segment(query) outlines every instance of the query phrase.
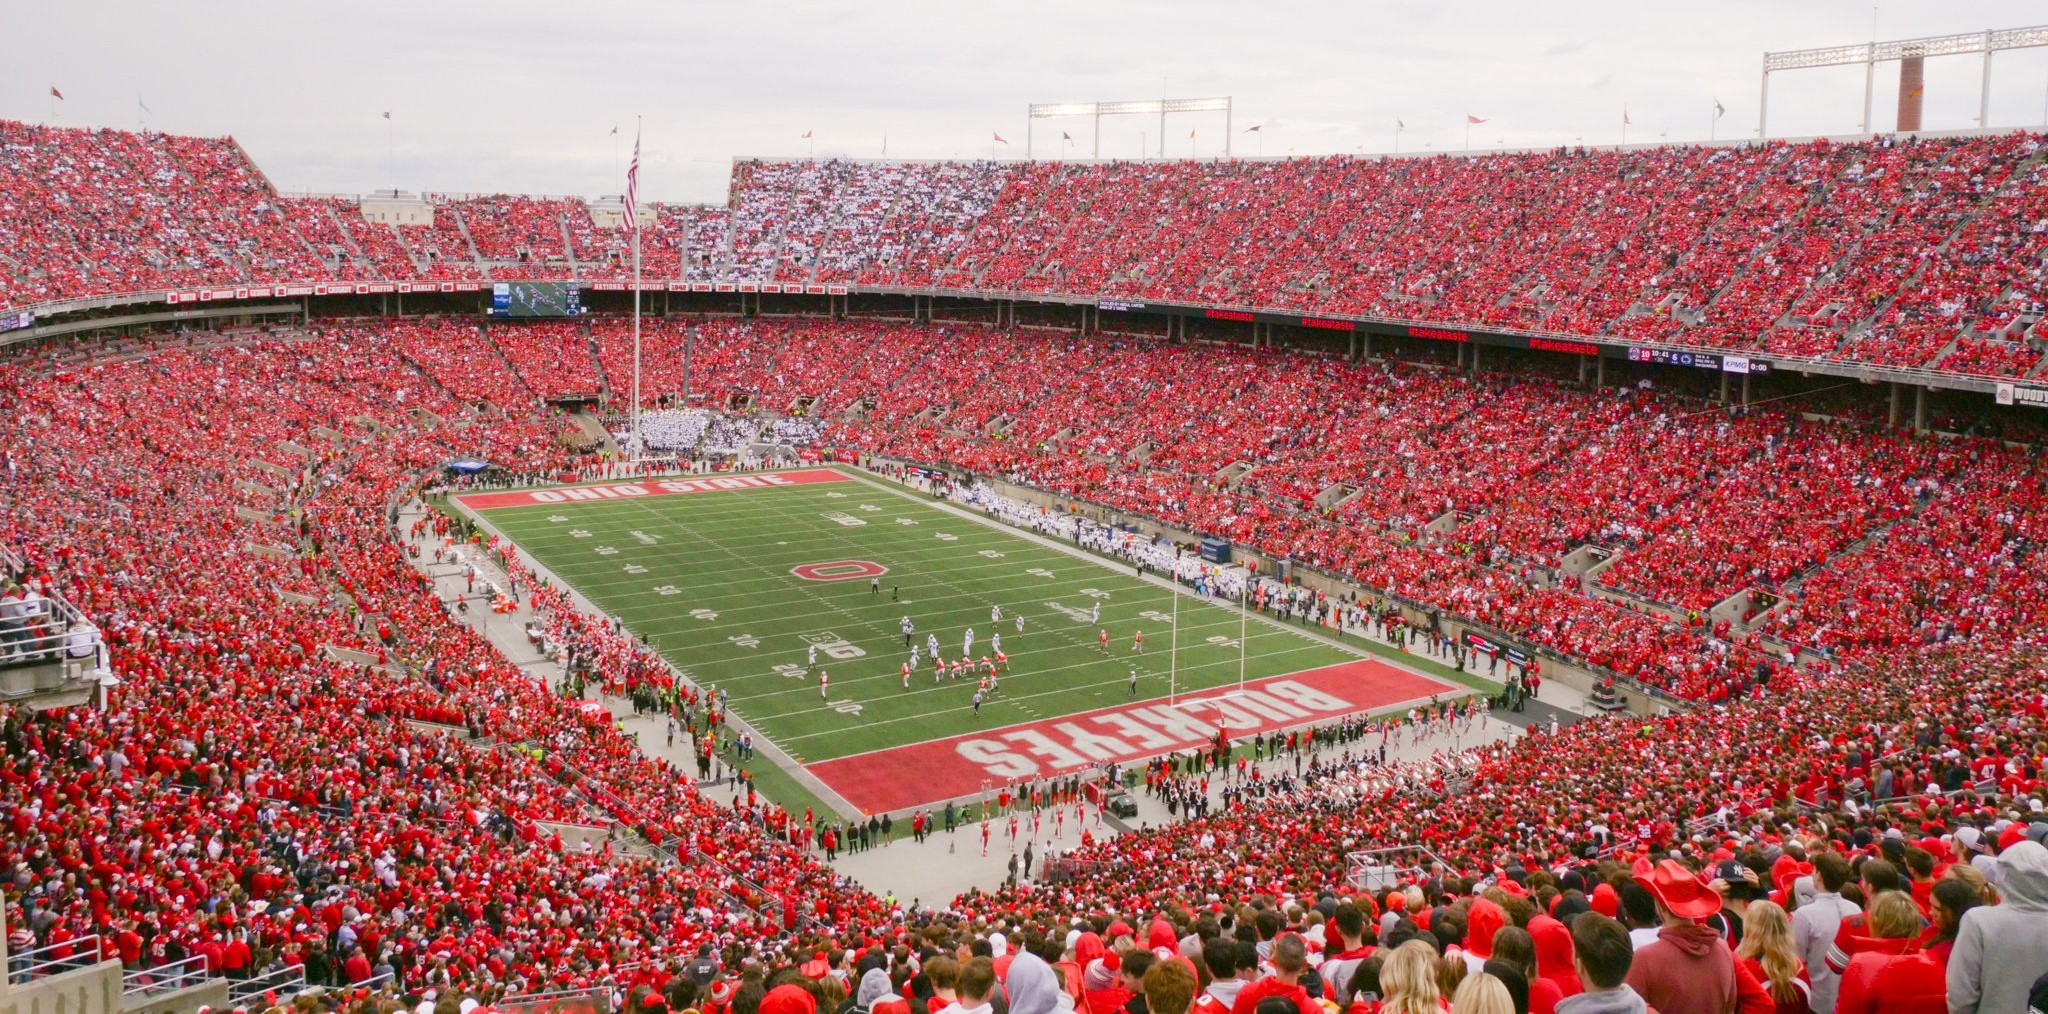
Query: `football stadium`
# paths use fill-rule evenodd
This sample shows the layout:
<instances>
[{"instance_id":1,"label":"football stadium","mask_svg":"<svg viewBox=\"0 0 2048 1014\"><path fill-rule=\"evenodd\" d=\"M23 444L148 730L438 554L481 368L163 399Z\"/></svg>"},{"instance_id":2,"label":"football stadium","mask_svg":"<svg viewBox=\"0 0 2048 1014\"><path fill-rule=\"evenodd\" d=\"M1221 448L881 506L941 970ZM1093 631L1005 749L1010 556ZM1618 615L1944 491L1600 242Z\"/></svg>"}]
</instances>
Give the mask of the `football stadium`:
<instances>
[{"instance_id":1,"label":"football stadium","mask_svg":"<svg viewBox=\"0 0 2048 1014\"><path fill-rule=\"evenodd\" d=\"M1609 1012L2015 1012L2048 1001L2048 259L2048 28L2015 3L1932 10L1607 10L1583 36L1491 0L1388 15L1353 67L1348 8L1309 4L1331 37L1304 41L1290 11L1230 10L1243 34L1219 40L1177 9L886 12L887 32L813 0L780 0L756 12L643 10L631 30L515 3L483 23L440 10L264 11L260 26L94 3L29 12L0 87L0 617L0 1014L1605 1014ZM1151 56L1073 34L1083 17L1157 34Z\"/></svg>"}]
</instances>

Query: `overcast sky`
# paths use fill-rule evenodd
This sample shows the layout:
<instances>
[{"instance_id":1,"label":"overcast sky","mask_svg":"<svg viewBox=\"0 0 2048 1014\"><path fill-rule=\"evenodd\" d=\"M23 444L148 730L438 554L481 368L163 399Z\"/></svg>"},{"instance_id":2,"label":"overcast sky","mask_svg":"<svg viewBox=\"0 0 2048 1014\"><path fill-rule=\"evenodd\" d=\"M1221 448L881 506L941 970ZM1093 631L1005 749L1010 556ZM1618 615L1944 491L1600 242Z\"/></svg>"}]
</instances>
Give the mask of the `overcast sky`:
<instances>
[{"instance_id":1,"label":"overcast sky","mask_svg":"<svg viewBox=\"0 0 2048 1014\"><path fill-rule=\"evenodd\" d=\"M1627 103L1630 141L1706 139L1716 97L1727 109L1715 128L1722 138L1755 133L1762 52L1857 42L1888 39L2048 23L2040 2L1951 0L1872 5L1841 0L1697 0L1692 3L1488 0L1221 3L1214 0L1003 3L821 0L551 3L358 0L345 4L72 0L0 0L8 47L0 66L0 117L46 123L57 87L56 122L237 137L279 188L355 193L379 188L598 195L623 189L613 125L629 152L635 114L644 116L643 200L723 202L733 156L805 156L814 130L816 155L882 156L910 158L1023 157L1028 103L1233 95L1236 154L1369 152L1404 149L1464 147L1467 113L1489 120L1470 129L1472 147L1619 142ZM1773 136L1855 132L1863 113L1861 66L1781 73L1771 82ZM2041 125L2048 116L2048 49L2003 53L1994 61L1991 126ZM1925 123L1928 129L1975 127L1982 61L1976 56L1928 62ZM1169 122L1168 156L1221 155L1225 131L1221 113L1180 115ZM1134 157L1158 143L1156 117L1104 119L1103 156ZM1086 156L1088 121L1039 121L1038 156L1058 155L1062 128L1082 142L1068 152ZM1897 65L1879 65L1873 119L1878 130L1894 125Z\"/></svg>"}]
</instances>

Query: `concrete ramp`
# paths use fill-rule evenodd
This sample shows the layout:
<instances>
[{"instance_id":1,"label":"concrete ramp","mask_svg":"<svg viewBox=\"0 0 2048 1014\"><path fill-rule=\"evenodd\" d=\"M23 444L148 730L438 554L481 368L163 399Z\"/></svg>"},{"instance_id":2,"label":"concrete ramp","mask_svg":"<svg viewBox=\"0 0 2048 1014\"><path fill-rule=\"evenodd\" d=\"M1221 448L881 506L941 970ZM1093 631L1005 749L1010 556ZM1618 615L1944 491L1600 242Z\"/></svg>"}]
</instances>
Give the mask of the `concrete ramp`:
<instances>
[{"instance_id":1,"label":"concrete ramp","mask_svg":"<svg viewBox=\"0 0 2048 1014\"><path fill-rule=\"evenodd\" d=\"M1737 592L1717 603L1708 610L1709 623L1727 622L1736 629L1745 631L1749 628L1745 618L1753 606L1768 608L1776 604L1776 596L1751 588Z\"/></svg>"},{"instance_id":2,"label":"concrete ramp","mask_svg":"<svg viewBox=\"0 0 2048 1014\"><path fill-rule=\"evenodd\" d=\"M380 436L388 436L396 432L393 428L372 416L366 415L357 415L350 420L367 431Z\"/></svg>"},{"instance_id":3,"label":"concrete ramp","mask_svg":"<svg viewBox=\"0 0 2048 1014\"><path fill-rule=\"evenodd\" d=\"M1148 441L1142 441L1133 447L1126 457L1127 461L1136 464L1141 464L1149 461L1156 449L1156 445Z\"/></svg>"},{"instance_id":4,"label":"concrete ramp","mask_svg":"<svg viewBox=\"0 0 2048 1014\"><path fill-rule=\"evenodd\" d=\"M294 555L287 550L270 544L252 541L244 542L244 549L252 554L281 559L289 559Z\"/></svg>"},{"instance_id":5,"label":"concrete ramp","mask_svg":"<svg viewBox=\"0 0 2048 1014\"><path fill-rule=\"evenodd\" d=\"M465 740L473 738L469 730L463 726L434 722L406 719L403 724L418 731L445 736L456 739Z\"/></svg>"},{"instance_id":6,"label":"concrete ramp","mask_svg":"<svg viewBox=\"0 0 2048 1014\"><path fill-rule=\"evenodd\" d=\"M1562 560L1562 568L1565 573L1582 579L1594 568L1603 564L1616 555L1614 551L1602 546L1585 544L1567 553Z\"/></svg>"},{"instance_id":7,"label":"concrete ramp","mask_svg":"<svg viewBox=\"0 0 2048 1014\"><path fill-rule=\"evenodd\" d=\"M1236 461L1214 473L1214 478L1226 485L1234 485L1255 468L1254 464L1243 461Z\"/></svg>"},{"instance_id":8,"label":"concrete ramp","mask_svg":"<svg viewBox=\"0 0 2048 1014\"><path fill-rule=\"evenodd\" d=\"M281 441L276 446L280 450L305 460L310 460L318 456L313 449L292 441Z\"/></svg>"},{"instance_id":9,"label":"concrete ramp","mask_svg":"<svg viewBox=\"0 0 2048 1014\"><path fill-rule=\"evenodd\" d=\"M407 675L407 670L400 666L380 662L376 655L356 649L329 644L321 646L322 656L334 661L363 666L395 675Z\"/></svg>"},{"instance_id":10,"label":"concrete ramp","mask_svg":"<svg viewBox=\"0 0 2048 1014\"><path fill-rule=\"evenodd\" d=\"M1312 501L1318 506L1327 509L1336 507L1356 495L1358 487L1343 483L1331 483L1318 492Z\"/></svg>"},{"instance_id":11,"label":"concrete ramp","mask_svg":"<svg viewBox=\"0 0 2048 1014\"><path fill-rule=\"evenodd\" d=\"M1433 533L1449 535L1455 533L1463 520L1467 519L1468 515L1455 511L1448 511L1434 519L1425 526L1426 531Z\"/></svg>"}]
</instances>

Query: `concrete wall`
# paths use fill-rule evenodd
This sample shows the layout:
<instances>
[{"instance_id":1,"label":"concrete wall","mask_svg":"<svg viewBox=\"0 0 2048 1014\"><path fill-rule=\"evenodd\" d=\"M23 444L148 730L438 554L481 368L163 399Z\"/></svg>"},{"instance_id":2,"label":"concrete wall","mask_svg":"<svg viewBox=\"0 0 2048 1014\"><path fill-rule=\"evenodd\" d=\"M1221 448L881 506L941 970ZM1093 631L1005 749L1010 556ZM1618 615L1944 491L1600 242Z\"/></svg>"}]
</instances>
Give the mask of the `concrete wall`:
<instances>
[{"instance_id":1,"label":"concrete wall","mask_svg":"<svg viewBox=\"0 0 2048 1014\"><path fill-rule=\"evenodd\" d=\"M435 210L431 203L416 196L408 194L396 197L388 196L369 196L361 199L360 210L365 220L374 224L421 225L431 226L434 222ZM344 213L337 208L337 213Z\"/></svg>"},{"instance_id":2,"label":"concrete wall","mask_svg":"<svg viewBox=\"0 0 2048 1014\"><path fill-rule=\"evenodd\" d=\"M229 980L222 978L213 978L191 987L157 995L125 997L125 1010L137 1014L194 1014L203 1006L225 1011L229 1005Z\"/></svg>"},{"instance_id":3,"label":"concrete wall","mask_svg":"<svg viewBox=\"0 0 2048 1014\"><path fill-rule=\"evenodd\" d=\"M0 986L0 1014L118 1014L122 1009L122 970L118 961L108 961L90 967L35 979L23 984ZM223 981L220 1000L225 1001L225 985Z\"/></svg>"}]
</instances>

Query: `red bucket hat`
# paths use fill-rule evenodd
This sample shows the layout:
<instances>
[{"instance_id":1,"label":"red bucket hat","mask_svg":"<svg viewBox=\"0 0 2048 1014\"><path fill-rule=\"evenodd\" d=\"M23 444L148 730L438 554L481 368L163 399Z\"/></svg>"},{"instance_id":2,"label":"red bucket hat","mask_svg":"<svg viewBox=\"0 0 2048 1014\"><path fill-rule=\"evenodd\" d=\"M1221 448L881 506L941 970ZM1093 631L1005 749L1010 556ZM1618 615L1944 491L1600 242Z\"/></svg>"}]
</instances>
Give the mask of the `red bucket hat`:
<instances>
[{"instance_id":1,"label":"red bucket hat","mask_svg":"<svg viewBox=\"0 0 2048 1014\"><path fill-rule=\"evenodd\" d=\"M1721 910L1721 898L1688 869L1674 860L1663 860L1647 873L1637 874L1633 879L1650 892L1670 911L1683 918L1695 920L1706 918Z\"/></svg>"}]
</instances>

